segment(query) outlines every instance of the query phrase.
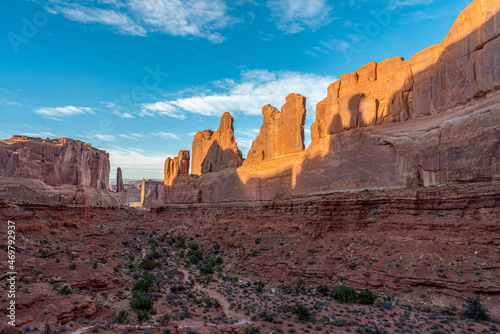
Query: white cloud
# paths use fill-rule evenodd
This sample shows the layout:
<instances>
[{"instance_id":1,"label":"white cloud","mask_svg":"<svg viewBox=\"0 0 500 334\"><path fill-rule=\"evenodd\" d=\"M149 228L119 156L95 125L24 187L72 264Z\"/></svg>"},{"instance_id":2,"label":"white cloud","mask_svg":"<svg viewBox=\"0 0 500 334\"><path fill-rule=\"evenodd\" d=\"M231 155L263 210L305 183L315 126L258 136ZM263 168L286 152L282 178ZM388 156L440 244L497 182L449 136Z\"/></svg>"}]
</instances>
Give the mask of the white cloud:
<instances>
[{"instance_id":1,"label":"white cloud","mask_svg":"<svg viewBox=\"0 0 500 334\"><path fill-rule=\"evenodd\" d=\"M396 8L409 6L424 5L428 5L432 4L435 0L390 0L389 3L389 9L393 9Z\"/></svg>"},{"instance_id":2,"label":"white cloud","mask_svg":"<svg viewBox=\"0 0 500 334\"><path fill-rule=\"evenodd\" d=\"M156 133L152 133L152 135L165 139L171 139L180 140L180 138L177 134L164 132L158 132Z\"/></svg>"},{"instance_id":3,"label":"white cloud","mask_svg":"<svg viewBox=\"0 0 500 334\"><path fill-rule=\"evenodd\" d=\"M316 103L325 98L328 85L337 79L333 77L321 75L286 71L272 72L265 70L250 70L241 72L241 82L236 82L229 79L221 80L212 84L217 88L223 87L223 92L213 93L207 90L194 96L148 104L143 104L143 116L152 116L157 115L185 119L185 113L192 113L207 116L221 116L223 112L228 111L234 114L261 115L262 106L270 104L279 109L285 102L285 97L291 93L297 93L307 97L307 107L310 114L314 114Z\"/></svg>"},{"instance_id":4,"label":"white cloud","mask_svg":"<svg viewBox=\"0 0 500 334\"><path fill-rule=\"evenodd\" d=\"M35 113L46 117L56 119L60 119L60 117L72 116L73 115L89 113L90 114L95 114L91 108L84 107L66 106L65 107L45 108L40 108L35 110Z\"/></svg>"},{"instance_id":5,"label":"white cloud","mask_svg":"<svg viewBox=\"0 0 500 334\"><path fill-rule=\"evenodd\" d=\"M206 38L215 43L223 42L224 38L218 31L228 26L234 19L228 14L228 10L224 0L98 0L81 0L71 1L49 0L48 10L55 14L59 13L71 20L84 23L97 23L111 27L116 31L123 34L143 36L153 32L159 32L175 36L192 36Z\"/></svg>"},{"instance_id":6,"label":"white cloud","mask_svg":"<svg viewBox=\"0 0 500 334\"><path fill-rule=\"evenodd\" d=\"M165 159L170 156L176 156L177 154L170 152L149 152L136 148L131 147L123 148L114 146L110 148L106 148L106 150L110 155L111 170L115 172L117 167L121 167L124 179L143 179L141 178L163 179L163 168Z\"/></svg>"},{"instance_id":7,"label":"white cloud","mask_svg":"<svg viewBox=\"0 0 500 334\"><path fill-rule=\"evenodd\" d=\"M270 8L272 17L276 24L278 29L290 33L297 33L305 29L310 29L315 30L331 22L334 18L332 15L332 7L328 5L326 0L268 0L267 5Z\"/></svg>"},{"instance_id":8,"label":"white cloud","mask_svg":"<svg viewBox=\"0 0 500 334\"><path fill-rule=\"evenodd\" d=\"M252 143L258 135L260 131L260 129L235 129L235 138L238 145L239 150L240 149L244 156L246 156L247 152L250 150Z\"/></svg>"},{"instance_id":9,"label":"white cloud","mask_svg":"<svg viewBox=\"0 0 500 334\"><path fill-rule=\"evenodd\" d=\"M115 140L115 136L111 135L101 134L94 134L93 137L100 140L105 141L113 141Z\"/></svg>"},{"instance_id":10,"label":"white cloud","mask_svg":"<svg viewBox=\"0 0 500 334\"><path fill-rule=\"evenodd\" d=\"M54 133L45 131L41 131L43 132L35 132L25 133L25 135L33 137L38 137L45 138L54 137L55 135Z\"/></svg>"},{"instance_id":11,"label":"white cloud","mask_svg":"<svg viewBox=\"0 0 500 334\"><path fill-rule=\"evenodd\" d=\"M131 119L135 118L132 114L127 112L121 113L119 111L115 110L113 113L117 116L121 118Z\"/></svg>"}]
</instances>

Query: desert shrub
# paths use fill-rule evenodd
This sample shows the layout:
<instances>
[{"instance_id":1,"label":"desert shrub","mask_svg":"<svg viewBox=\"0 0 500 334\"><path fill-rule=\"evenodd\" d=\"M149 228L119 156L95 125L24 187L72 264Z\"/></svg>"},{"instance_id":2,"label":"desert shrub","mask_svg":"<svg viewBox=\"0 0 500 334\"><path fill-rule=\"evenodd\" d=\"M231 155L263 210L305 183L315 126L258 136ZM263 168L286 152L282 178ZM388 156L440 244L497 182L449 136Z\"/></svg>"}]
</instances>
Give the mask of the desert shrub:
<instances>
[{"instance_id":1,"label":"desert shrub","mask_svg":"<svg viewBox=\"0 0 500 334\"><path fill-rule=\"evenodd\" d=\"M298 278L297 281L295 288L296 292L297 293L301 292L300 291L305 289L304 284L305 284L305 280L302 278Z\"/></svg>"},{"instance_id":2,"label":"desert shrub","mask_svg":"<svg viewBox=\"0 0 500 334\"><path fill-rule=\"evenodd\" d=\"M68 295L73 293L71 289L66 285L67 286L65 286L58 291L58 294L61 295Z\"/></svg>"},{"instance_id":3,"label":"desert shrub","mask_svg":"<svg viewBox=\"0 0 500 334\"><path fill-rule=\"evenodd\" d=\"M266 310L263 311L257 314L257 317L263 320L263 321L272 322L274 321L274 317L273 314L266 309Z\"/></svg>"},{"instance_id":4,"label":"desert shrub","mask_svg":"<svg viewBox=\"0 0 500 334\"><path fill-rule=\"evenodd\" d=\"M140 268L144 270L152 270L162 265L158 262L154 260L149 257L147 257L143 259L139 265Z\"/></svg>"},{"instance_id":5,"label":"desert shrub","mask_svg":"<svg viewBox=\"0 0 500 334\"><path fill-rule=\"evenodd\" d=\"M166 313L167 314L165 314L158 318L157 322L162 325L168 324L168 323L172 317L171 315Z\"/></svg>"},{"instance_id":6,"label":"desert shrub","mask_svg":"<svg viewBox=\"0 0 500 334\"><path fill-rule=\"evenodd\" d=\"M77 266L76 264L72 262L71 264L70 262L69 269L71 270L75 270Z\"/></svg>"},{"instance_id":7,"label":"desert shrub","mask_svg":"<svg viewBox=\"0 0 500 334\"><path fill-rule=\"evenodd\" d=\"M152 274L146 273L141 280L134 283L134 290L136 290L146 292L154 291L155 289L154 284L155 278L156 277Z\"/></svg>"},{"instance_id":8,"label":"desert shrub","mask_svg":"<svg viewBox=\"0 0 500 334\"><path fill-rule=\"evenodd\" d=\"M148 318L148 314L153 308L154 303L150 295L144 294L136 294L136 295L130 304L131 307L137 315L139 320L140 321L141 321Z\"/></svg>"},{"instance_id":9,"label":"desert shrub","mask_svg":"<svg viewBox=\"0 0 500 334\"><path fill-rule=\"evenodd\" d=\"M126 323L128 323L128 312L125 310L123 309L119 311L116 318L117 322L125 324Z\"/></svg>"},{"instance_id":10,"label":"desert shrub","mask_svg":"<svg viewBox=\"0 0 500 334\"><path fill-rule=\"evenodd\" d=\"M316 290L317 293L320 294L327 296L329 293L329 289L327 285L318 285L317 289Z\"/></svg>"},{"instance_id":11,"label":"desert shrub","mask_svg":"<svg viewBox=\"0 0 500 334\"><path fill-rule=\"evenodd\" d=\"M265 285L265 283L261 281L260 281L256 283L256 292L261 293L263 292Z\"/></svg>"},{"instance_id":12,"label":"desert shrub","mask_svg":"<svg viewBox=\"0 0 500 334\"><path fill-rule=\"evenodd\" d=\"M353 289L344 285L340 285L335 288L332 292L332 297L336 300L343 303L349 303L354 302L359 299L358 298L358 293Z\"/></svg>"},{"instance_id":13,"label":"desert shrub","mask_svg":"<svg viewBox=\"0 0 500 334\"><path fill-rule=\"evenodd\" d=\"M292 308L291 310L292 314L296 315L299 320L310 320L311 316L309 309L304 305L298 302L296 302L296 303Z\"/></svg>"},{"instance_id":14,"label":"desert shrub","mask_svg":"<svg viewBox=\"0 0 500 334\"><path fill-rule=\"evenodd\" d=\"M260 327L249 326L244 330L245 334L253 334L260 333Z\"/></svg>"},{"instance_id":15,"label":"desert shrub","mask_svg":"<svg viewBox=\"0 0 500 334\"><path fill-rule=\"evenodd\" d=\"M476 321L489 321L491 317L487 314L488 310L482 306L479 296L473 296L472 298L468 298L463 306L464 306L464 312L463 310L462 314L464 317L472 319Z\"/></svg>"},{"instance_id":16,"label":"desert shrub","mask_svg":"<svg viewBox=\"0 0 500 334\"><path fill-rule=\"evenodd\" d=\"M359 293L359 300L360 304L371 305L373 304L376 298L375 294L372 293L369 289L365 289Z\"/></svg>"}]
</instances>

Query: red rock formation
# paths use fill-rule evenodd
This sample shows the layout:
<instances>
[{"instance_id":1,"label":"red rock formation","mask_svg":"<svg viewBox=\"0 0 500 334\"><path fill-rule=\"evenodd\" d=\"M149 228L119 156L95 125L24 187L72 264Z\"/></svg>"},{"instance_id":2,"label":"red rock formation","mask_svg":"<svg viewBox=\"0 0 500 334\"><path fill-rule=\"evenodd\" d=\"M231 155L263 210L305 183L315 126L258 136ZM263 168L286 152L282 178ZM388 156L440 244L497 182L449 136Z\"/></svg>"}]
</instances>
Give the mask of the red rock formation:
<instances>
[{"instance_id":1,"label":"red rock formation","mask_svg":"<svg viewBox=\"0 0 500 334\"><path fill-rule=\"evenodd\" d=\"M79 141L65 138L49 139L34 138L25 136L14 136L10 139L0 141L0 197L7 199L19 199L40 202L114 205L125 203L125 197L108 192L110 166L108 153L94 148L89 144Z\"/></svg>"},{"instance_id":2,"label":"red rock formation","mask_svg":"<svg viewBox=\"0 0 500 334\"><path fill-rule=\"evenodd\" d=\"M120 167L118 167L117 170L117 187L116 191L119 192L124 192L125 190L123 182L122 171Z\"/></svg>"},{"instance_id":3,"label":"red rock formation","mask_svg":"<svg viewBox=\"0 0 500 334\"><path fill-rule=\"evenodd\" d=\"M448 34L440 44L432 46L416 54L406 62L400 56L384 60L378 64L373 62L362 67L355 72L342 75L339 80L328 87L328 96L317 105L316 121L312 126L311 131L313 140L354 128L424 117L440 113L458 105L462 105L495 89L500 86L500 75L498 55L500 51L500 42L498 38L500 31L500 20L498 16L500 5L497 1L474 1L458 18Z\"/></svg>"},{"instance_id":4,"label":"red rock formation","mask_svg":"<svg viewBox=\"0 0 500 334\"><path fill-rule=\"evenodd\" d=\"M328 96L317 105L316 121L312 127L312 143L303 154L303 120L305 116L305 99L299 95L290 95L281 112L270 106L263 107L264 123L242 167L225 169L214 173L205 173L196 178L177 178L164 198L165 203L212 202L265 200L349 190L427 187L452 182L471 182L500 179L500 2L476 0L463 11L442 43L425 49L406 61L399 57L391 58L379 63L369 63L353 73L342 75L339 80L328 87Z\"/></svg>"},{"instance_id":5,"label":"red rock formation","mask_svg":"<svg viewBox=\"0 0 500 334\"><path fill-rule=\"evenodd\" d=\"M163 203L163 197L164 181L158 181L149 179L148 181L143 179L141 189L141 206L148 208L158 205Z\"/></svg>"},{"instance_id":6,"label":"red rock formation","mask_svg":"<svg viewBox=\"0 0 500 334\"><path fill-rule=\"evenodd\" d=\"M164 173L163 202L167 203L180 201L185 202L198 202L197 197L198 197L197 190L192 189L191 184L192 176L189 175L189 162L190 158L189 151L185 150L180 150L178 156L173 158L167 158L165 162Z\"/></svg>"},{"instance_id":7,"label":"red rock formation","mask_svg":"<svg viewBox=\"0 0 500 334\"><path fill-rule=\"evenodd\" d=\"M246 159L244 165L254 164L266 159L270 159L288 154L300 152L304 151L304 125L306 114L305 103L306 105L306 98L297 94L291 94L286 97L286 102L282 107L281 112L269 105L265 105L262 110L264 121L259 134L253 143Z\"/></svg>"},{"instance_id":8,"label":"red rock formation","mask_svg":"<svg viewBox=\"0 0 500 334\"><path fill-rule=\"evenodd\" d=\"M235 141L233 123L233 117L226 111L222 116L218 130L214 132L210 130L205 130L197 133L193 141L192 152L193 154L191 172L194 175L199 175L203 173L220 171L225 168L232 167L238 167L242 165L243 161L242 154Z\"/></svg>"}]
</instances>

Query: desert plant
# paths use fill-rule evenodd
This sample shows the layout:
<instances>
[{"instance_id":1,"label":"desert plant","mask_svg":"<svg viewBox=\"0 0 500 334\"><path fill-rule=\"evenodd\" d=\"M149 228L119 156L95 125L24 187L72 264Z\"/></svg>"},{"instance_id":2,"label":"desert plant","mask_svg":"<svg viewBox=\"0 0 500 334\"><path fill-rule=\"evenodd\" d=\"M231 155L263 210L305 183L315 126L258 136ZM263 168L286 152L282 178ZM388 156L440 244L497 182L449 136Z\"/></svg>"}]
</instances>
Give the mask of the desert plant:
<instances>
[{"instance_id":1,"label":"desert plant","mask_svg":"<svg viewBox=\"0 0 500 334\"><path fill-rule=\"evenodd\" d=\"M360 304L371 305L373 304L376 298L375 294L372 293L369 289L365 289L359 293L359 300Z\"/></svg>"},{"instance_id":2,"label":"desert plant","mask_svg":"<svg viewBox=\"0 0 500 334\"><path fill-rule=\"evenodd\" d=\"M464 317L472 319L476 321L489 321L491 317L487 314L488 310L482 306L479 296L473 296L472 298L468 298L465 303L464 306L464 312L463 310L462 314Z\"/></svg>"},{"instance_id":3,"label":"desert plant","mask_svg":"<svg viewBox=\"0 0 500 334\"><path fill-rule=\"evenodd\" d=\"M321 294L325 296L327 296L328 295L330 290L329 289L327 285L318 285L317 289L316 287L316 292L319 294Z\"/></svg>"},{"instance_id":4,"label":"desert plant","mask_svg":"<svg viewBox=\"0 0 500 334\"><path fill-rule=\"evenodd\" d=\"M58 294L61 295L68 295L73 293L71 289L66 285L67 286L65 286L58 291Z\"/></svg>"},{"instance_id":5,"label":"desert plant","mask_svg":"<svg viewBox=\"0 0 500 334\"><path fill-rule=\"evenodd\" d=\"M117 322L125 324L128 323L128 312L125 310L123 309L118 312L116 320L117 320Z\"/></svg>"},{"instance_id":6,"label":"desert plant","mask_svg":"<svg viewBox=\"0 0 500 334\"><path fill-rule=\"evenodd\" d=\"M249 326L244 330L245 334L253 334L260 333L260 327Z\"/></svg>"},{"instance_id":7,"label":"desert plant","mask_svg":"<svg viewBox=\"0 0 500 334\"><path fill-rule=\"evenodd\" d=\"M298 302L296 302L296 303L292 308L291 310L292 314L296 315L299 320L310 320L311 316L309 309L304 305Z\"/></svg>"},{"instance_id":8,"label":"desert plant","mask_svg":"<svg viewBox=\"0 0 500 334\"><path fill-rule=\"evenodd\" d=\"M343 303L348 303L355 302L359 297L357 292L353 289L344 285L340 285L335 288L332 292L332 297L336 300Z\"/></svg>"},{"instance_id":9,"label":"desert plant","mask_svg":"<svg viewBox=\"0 0 500 334\"><path fill-rule=\"evenodd\" d=\"M148 318L148 314L153 308L154 303L150 295L144 294L137 294L130 304L131 307L137 315L140 322L141 321Z\"/></svg>"}]
</instances>

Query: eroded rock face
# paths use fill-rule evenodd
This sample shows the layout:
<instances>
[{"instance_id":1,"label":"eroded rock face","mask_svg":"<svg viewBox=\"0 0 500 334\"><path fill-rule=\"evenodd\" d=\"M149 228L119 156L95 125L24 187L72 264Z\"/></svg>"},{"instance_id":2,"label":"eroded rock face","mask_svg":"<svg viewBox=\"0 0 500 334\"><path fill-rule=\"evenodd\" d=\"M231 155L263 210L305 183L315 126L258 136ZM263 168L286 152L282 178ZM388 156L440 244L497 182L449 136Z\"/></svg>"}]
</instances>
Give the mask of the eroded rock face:
<instances>
[{"instance_id":1,"label":"eroded rock face","mask_svg":"<svg viewBox=\"0 0 500 334\"><path fill-rule=\"evenodd\" d=\"M181 150L177 157L172 158L168 157L165 162L164 171L163 202L168 203L172 197L174 192L176 189L176 185L178 179L181 178L184 180L190 177L189 173L189 169L190 157L189 151L185 150Z\"/></svg>"},{"instance_id":2,"label":"eroded rock face","mask_svg":"<svg viewBox=\"0 0 500 334\"><path fill-rule=\"evenodd\" d=\"M303 122L305 115L305 98L294 94L290 95L281 112L268 105L263 107L264 123L242 167L225 169L214 173L205 173L196 178L177 178L171 188L167 203L250 201L271 200L295 196L299 197L343 191L370 189L395 189L437 186L441 184L500 179L500 2L475 0L459 17L443 42L425 49L406 61L399 57L390 58L379 63L369 63L355 72L342 75L340 80L328 86L328 96L317 105L316 121L311 128L313 143L303 152Z\"/></svg>"},{"instance_id":3,"label":"eroded rock face","mask_svg":"<svg viewBox=\"0 0 500 334\"><path fill-rule=\"evenodd\" d=\"M143 179L141 189L141 206L148 208L161 204L163 201L163 197L164 181L148 180Z\"/></svg>"},{"instance_id":4,"label":"eroded rock face","mask_svg":"<svg viewBox=\"0 0 500 334\"><path fill-rule=\"evenodd\" d=\"M225 168L232 167L238 167L242 165L243 161L242 154L235 141L233 123L233 119L229 112L225 112L221 118L220 125L217 131L205 130L197 133L193 142L192 150L193 154L192 163L192 175L199 175L203 173L220 171Z\"/></svg>"},{"instance_id":5,"label":"eroded rock face","mask_svg":"<svg viewBox=\"0 0 500 334\"><path fill-rule=\"evenodd\" d=\"M108 192L110 165L108 153L94 148L87 143L67 138L49 139L34 138L25 136L14 136L10 139L0 141L0 197L8 199L18 199L41 202L114 205L125 204L126 197Z\"/></svg>"},{"instance_id":6,"label":"eroded rock face","mask_svg":"<svg viewBox=\"0 0 500 334\"><path fill-rule=\"evenodd\" d=\"M124 186L123 181L122 171L120 167L118 167L117 170L117 187L116 191L119 192L124 192L125 190Z\"/></svg>"},{"instance_id":7,"label":"eroded rock face","mask_svg":"<svg viewBox=\"0 0 500 334\"><path fill-rule=\"evenodd\" d=\"M458 105L462 105L500 87L500 15L500 3L496 1L473 1L458 18L448 34L440 44L432 46L416 54L406 62L400 57L387 59L377 64L373 62L365 65L355 72L342 75L340 80L328 86L328 96L317 105L316 122L311 126L312 140L355 128L419 118L440 113Z\"/></svg>"},{"instance_id":8,"label":"eroded rock face","mask_svg":"<svg viewBox=\"0 0 500 334\"><path fill-rule=\"evenodd\" d=\"M282 107L281 112L275 108L269 105L265 105L262 110L264 121L259 134L253 143L246 159L243 165L249 165L258 163L262 161L289 154L300 152L304 151L304 125L306 114L306 98L298 94L291 94L286 97L286 102Z\"/></svg>"}]
</instances>

